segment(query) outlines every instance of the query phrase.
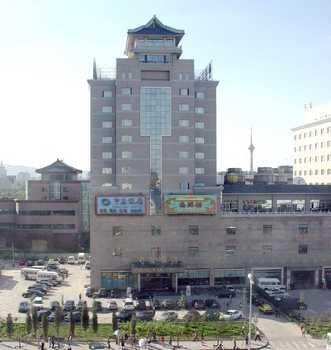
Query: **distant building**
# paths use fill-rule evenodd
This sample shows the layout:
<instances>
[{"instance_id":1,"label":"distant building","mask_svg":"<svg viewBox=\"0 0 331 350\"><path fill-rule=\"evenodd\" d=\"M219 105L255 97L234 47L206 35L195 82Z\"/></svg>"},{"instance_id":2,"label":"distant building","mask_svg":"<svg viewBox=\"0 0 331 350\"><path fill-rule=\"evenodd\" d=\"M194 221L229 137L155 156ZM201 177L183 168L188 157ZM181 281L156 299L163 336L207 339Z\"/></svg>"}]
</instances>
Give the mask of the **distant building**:
<instances>
[{"instance_id":1,"label":"distant building","mask_svg":"<svg viewBox=\"0 0 331 350\"><path fill-rule=\"evenodd\" d=\"M32 251L77 251L88 244L89 236L89 181L76 179L81 171L69 166L62 161L58 160L48 166L37 170L37 173L41 174L41 180L30 180L27 184L27 200L0 200L0 239L2 246L10 246L13 242L16 249Z\"/></svg>"},{"instance_id":2,"label":"distant building","mask_svg":"<svg viewBox=\"0 0 331 350\"><path fill-rule=\"evenodd\" d=\"M304 118L304 122L303 124L292 129L294 142L294 152L293 161L295 182L303 181L308 184L331 184L331 101L327 104L314 107L311 105L313 104L305 105Z\"/></svg>"}]
</instances>

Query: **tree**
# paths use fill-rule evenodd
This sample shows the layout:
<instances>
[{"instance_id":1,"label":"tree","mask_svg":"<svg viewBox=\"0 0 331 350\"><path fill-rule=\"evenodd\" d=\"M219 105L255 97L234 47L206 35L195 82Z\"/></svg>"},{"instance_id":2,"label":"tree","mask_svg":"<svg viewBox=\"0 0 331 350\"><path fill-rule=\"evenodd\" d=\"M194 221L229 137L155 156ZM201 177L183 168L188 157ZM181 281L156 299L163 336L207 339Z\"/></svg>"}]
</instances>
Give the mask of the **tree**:
<instances>
[{"instance_id":1,"label":"tree","mask_svg":"<svg viewBox=\"0 0 331 350\"><path fill-rule=\"evenodd\" d=\"M34 336L38 335L37 334L38 329L39 327L39 323L38 318L37 311L34 307L32 310L32 325Z\"/></svg>"},{"instance_id":2,"label":"tree","mask_svg":"<svg viewBox=\"0 0 331 350\"><path fill-rule=\"evenodd\" d=\"M115 312L113 312L112 315L112 329L114 333L118 328L118 320Z\"/></svg>"},{"instance_id":3,"label":"tree","mask_svg":"<svg viewBox=\"0 0 331 350\"><path fill-rule=\"evenodd\" d=\"M11 314L10 313L7 315L6 324L6 332L9 338L10 337L11 337L13 333L14 330L13 321Z\"/></svg>"},{"instance_id":4,"label":"tree","mask_svg":"<svg viewBox=\"0 0 331 350\"><path fill-rule=\"evenodd\" d=\"M97 333L98 329L98 319L97 314L95 309L93 309L92 322L92 326L94 334L95 333Z\"/></svg>"},{"instance_id":5,"label":"tree","mask_svg":"<svg viewBox=\"0 0 331 350\"><path fill-rule=\"evenodd\" d=\"M82 310L81 319L81 323L82 327L84 330L86 332L89 326L89 316L88 309L86 305L84 305Z\"/></svg>"},{"instance_id":6,"label":"tree","mask_svg":"<svg viewBox=\"0 0 331 350\"><path fill-rule=\"evenodd\" d=\"M74 336L75 334L75 322L72 312L70 312L70 320L69 335Z\"/></svg>"},{"instance_id":7,"label":"tree","mask_svg":"<svg viewBox=\"0 0 331 350\"><path fill-rule=\"evenodd\" d=\"M45 312L42 316L42 323L43 335L46 340L48 336L48 330L49 326L48 317L46 313Z\"/></svg>"},{"instance_id":8,"label":"tree","mask_svg":"<svg viewBox=\"0 0 331 350\"><path fill-rule=\"evenodd\" d=\"M136 317L135 313L133 313L131 318L130 325L130 334L131 336L135 336L136 332Z\"/></svg>"},{"instance_id":9,"label":"tree","mask_svg":"<svg viewBox=\"0 0 331 350\"><path fill-rule=\"evenodd\" d=\"M55 327L57 336L59 336L59 331L62 320L62 311L61 307L57 307L55 311Z\"/></svg>"},{"instance_id":10,"label":"tree","mask_svg":"<svg viewBox=\"0 0 331 350\"><path fill-rule=\"evenodd\" d=\"M30 311L29 311L26 316L26 320L25 325L26 332L28 335L31 334L32 328L32 320Z\"/></svg>"}]
</instances>

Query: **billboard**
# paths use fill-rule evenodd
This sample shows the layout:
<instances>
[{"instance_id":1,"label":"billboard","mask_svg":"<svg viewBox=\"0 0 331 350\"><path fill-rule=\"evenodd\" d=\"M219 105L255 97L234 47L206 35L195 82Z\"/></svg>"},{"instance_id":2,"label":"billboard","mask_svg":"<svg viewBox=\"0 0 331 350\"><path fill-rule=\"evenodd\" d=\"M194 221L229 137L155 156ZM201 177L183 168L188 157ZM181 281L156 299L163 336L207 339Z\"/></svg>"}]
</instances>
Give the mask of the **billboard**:
<instances>
[{"instance_id":1,"label":"billboard","mask_svg":"<svg viewBox=\"0 0 331 350\"><path fill-rule=\"evenodd\" d=\"M106 196L96 196L96 214L99 215L144 215L146 210L145 209L145 197L141 195L119 196L110 195Z\"/></svg>"},{"instance_id":2,"label":"billboard","mask_svg":"<svg viewBox=\"0 0 331 350\"><path fill-rule=\"evenodd\" d=\"M207 215L212 215L216 214L217 210L217 195L165 195L164 202L165 213L169 215L187 214Z\"/></svg>"}]
</instances>

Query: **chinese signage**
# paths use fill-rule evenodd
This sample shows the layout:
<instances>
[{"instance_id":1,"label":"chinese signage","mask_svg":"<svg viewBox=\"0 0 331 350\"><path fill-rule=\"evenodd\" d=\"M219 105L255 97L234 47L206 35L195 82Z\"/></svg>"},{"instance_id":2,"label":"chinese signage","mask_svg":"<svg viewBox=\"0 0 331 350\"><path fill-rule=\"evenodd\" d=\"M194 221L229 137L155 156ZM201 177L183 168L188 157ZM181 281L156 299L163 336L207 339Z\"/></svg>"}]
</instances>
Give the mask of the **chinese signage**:
<instances>
[{"instance_id":1,"label":"chinese signage","mask_svg":"<svg viewBox=\"0 0 331 350\"><path fill-rule=\"evenodd\" d=\"M165 213L169 215L184 214L195 214L212 215L216 214L217 210L217 199L216 195L165 195L164 204L165 209Z\"/></svg>"},{"instance_id":2,"label":"chinese signage","mask_svg":"<svg viewBox=\"0 0 331 350\"><path fill-rule=\"evenodd\" d=\"M96 214L99 215L145 215L145 197L141 195L138 196L100 196L96 197Z\"/></svg>"}]
</instances>

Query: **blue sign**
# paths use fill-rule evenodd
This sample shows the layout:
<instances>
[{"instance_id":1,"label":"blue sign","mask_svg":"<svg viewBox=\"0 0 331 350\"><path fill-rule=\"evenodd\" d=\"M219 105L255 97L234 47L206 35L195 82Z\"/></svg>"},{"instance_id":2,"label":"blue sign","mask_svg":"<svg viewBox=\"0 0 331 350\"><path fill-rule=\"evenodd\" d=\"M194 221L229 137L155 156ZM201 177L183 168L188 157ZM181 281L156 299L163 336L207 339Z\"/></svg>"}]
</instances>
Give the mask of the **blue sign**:
<instances>
[{"instance_id":1,"label":"blue sign","mask_svg":"<svg viewBox=\"0 0 331 350\"><path fill-rule=\"evenodd\" d=\"M96 214L99 215L145 215L145 197L140 195L141 196L98 196L96 199Z\"/></svg>"}]
</instances>

